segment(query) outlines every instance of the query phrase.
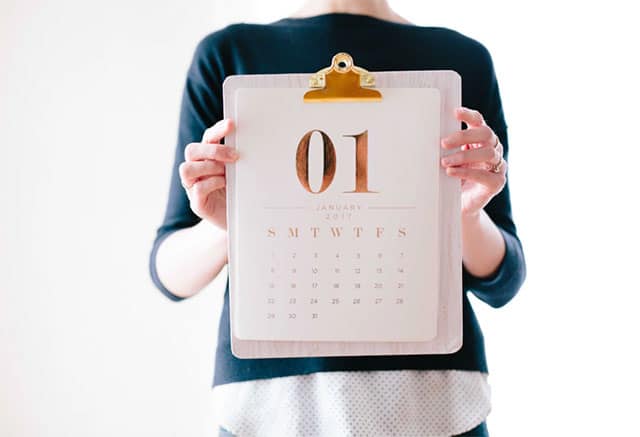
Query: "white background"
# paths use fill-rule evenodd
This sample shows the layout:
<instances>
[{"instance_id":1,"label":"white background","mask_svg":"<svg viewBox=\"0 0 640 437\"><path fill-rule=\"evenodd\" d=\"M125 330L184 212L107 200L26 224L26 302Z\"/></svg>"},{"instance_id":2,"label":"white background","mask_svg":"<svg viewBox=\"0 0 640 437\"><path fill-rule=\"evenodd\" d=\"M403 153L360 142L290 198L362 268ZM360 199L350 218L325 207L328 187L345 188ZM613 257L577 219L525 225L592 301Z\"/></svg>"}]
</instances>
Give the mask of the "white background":
<instances>
[{"instance_id":1,"label":"white background","mask_svg":"<svg viewBox=\"0 0 640 437\"><path fill-rule=\"evenodd\" d=\"M175 144L180 94L193 49L202 36L233 21L268 22L294 12L299 2L118 0L103 2L72 0L0 0L0 430L2 436L214 436L210 392L218 317L226 272L201 293L182 303L171 302L153 287L147 272L148 252L164 211ZM500 84L511 146L510 176L514 217L526 252L529 277L516 299L498 310L473 299L486 339L494 406L488 421L491 436L588 435L634 434L638 390L636 340L638 313L637 230L638 116L637 19L621 2L479 2L391 1L399 13L418 24L451 27L484 43L492 54Z\"/></svg>"}]
</instances>

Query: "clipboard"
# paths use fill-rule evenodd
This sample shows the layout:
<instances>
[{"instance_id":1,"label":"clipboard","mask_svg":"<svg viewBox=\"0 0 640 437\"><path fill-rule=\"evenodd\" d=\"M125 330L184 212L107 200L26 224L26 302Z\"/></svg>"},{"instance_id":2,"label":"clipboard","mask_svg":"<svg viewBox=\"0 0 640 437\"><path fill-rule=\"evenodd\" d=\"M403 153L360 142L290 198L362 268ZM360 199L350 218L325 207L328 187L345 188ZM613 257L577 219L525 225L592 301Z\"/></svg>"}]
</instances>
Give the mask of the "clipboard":
<instances>
[{"instance_id":1,"label":"clipboard","mask_svg":"<svg viewBox=\"0 0 640 437\"><path fill-rule=\"evenodd\" d=\"M238 150L241 159L225 166L226 179L231 350L237 358L266 358L454 353L462 346L462 273L459 180L448 177L439 164L440 157L453 152L440 148L440 139L461 128L452 111L461 105L461 76L453 70L369 71L355 65L350 54L341 51L332 58L331 65L315 73L229 75L223 82L223 116L233 118L237 126L224 142ZM393 166L393 146L402 152L406 171ZM336 239L336 229L354 230L350 238ZM420 135L430 139L424 148L412 139ZM355 240L367 234L370 240ZM409 235L416 240L400 239ZM396 177L382 177L385 172Z\"/></svg>"}]
</instances>

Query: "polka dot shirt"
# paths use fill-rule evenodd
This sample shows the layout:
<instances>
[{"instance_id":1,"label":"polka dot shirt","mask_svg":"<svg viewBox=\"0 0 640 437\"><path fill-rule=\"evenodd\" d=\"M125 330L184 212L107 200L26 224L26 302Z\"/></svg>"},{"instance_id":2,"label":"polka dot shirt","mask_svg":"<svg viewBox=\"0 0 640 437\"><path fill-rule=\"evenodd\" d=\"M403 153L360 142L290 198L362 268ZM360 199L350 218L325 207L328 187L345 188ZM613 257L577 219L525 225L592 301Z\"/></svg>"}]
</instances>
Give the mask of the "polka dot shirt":
<instances>
[{"instance_id":1,"label":"polka dot shirt","mask_svg":"<svg viewBox=\"0 0 640 437\"><path fill-rule=\"evenodd\" d=\"M384 371L331 371L231 383L214 386L214 407L217 423L237 436L394 436L448 436L469 431L485 420L491 409L490 397L491 393L486 373L475 371L447 370L388 370Z\"/></svg>"}]
</instances>

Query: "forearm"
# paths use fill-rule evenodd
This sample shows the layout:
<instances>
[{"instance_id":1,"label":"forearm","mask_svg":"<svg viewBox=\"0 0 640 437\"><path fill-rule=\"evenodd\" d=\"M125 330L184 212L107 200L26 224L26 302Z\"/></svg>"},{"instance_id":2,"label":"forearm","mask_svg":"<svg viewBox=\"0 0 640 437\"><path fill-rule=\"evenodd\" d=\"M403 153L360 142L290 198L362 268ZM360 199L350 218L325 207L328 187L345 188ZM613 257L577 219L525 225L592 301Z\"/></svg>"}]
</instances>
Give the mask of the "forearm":
<instances>
[{"instance_id":1,"label":"forearm","mask_svg":"<svg viewBox=\"0 0 640 437\"><path fill-rule=\"evenodd\" d=\"M159 279L170 292L180 297L189 297L200 291L216 277L227 262L227 232L217 227L206 220L201 220L198 224L174 232L161 242L156 255L156 268Z\"/></svg>"},{"instance_id":2,"label":"forearm","mask_svg":"<svg viewBox=\"0 0 640 437\"><path fill-rule=\"evenodd\" d=\"M463 216L461 224L462 226L462 252L463 264L469 273L479 278L483 278L491 276L498 268L506 253L505 241L500 231L493 221L482 208L479 213L473 216Z\"/></svg>"}]
</instances>

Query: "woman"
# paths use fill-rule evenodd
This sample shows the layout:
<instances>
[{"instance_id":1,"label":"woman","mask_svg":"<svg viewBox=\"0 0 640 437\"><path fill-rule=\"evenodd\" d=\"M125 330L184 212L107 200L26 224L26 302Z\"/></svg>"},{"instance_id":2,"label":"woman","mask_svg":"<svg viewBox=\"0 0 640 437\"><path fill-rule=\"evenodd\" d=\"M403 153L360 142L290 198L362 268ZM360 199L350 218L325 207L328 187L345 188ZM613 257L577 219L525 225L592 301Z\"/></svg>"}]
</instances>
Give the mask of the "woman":
<instances>
[{"instance_id":1,"label":"woman","mask_svg":"<svg viewBox=\"0 0 640 437\"><path fill-rule=\"evenodd\" d=\"M230 74L316 72L336 53L343 51L350 53L358 64L371 71L453 69L463 77L463 104L454 114L466 127L442 139L442 149L458 149L441 163L449 176L462 181L463 307L463 346L457 353L441 355L289 358L283 359L237 359L230 351L228 281L220 323L213 384L222 435L403 435L488 435L485 419L491 408L483 336L465 291L469 291L494 308L503 306L514 297L525 279L524 256L512 217L507 177L507 129L490 54L481 43L447 28L415 26L394 12L384 0L335 1L309 0L295 15L267 24L235 23L206 36L197 46L187 77L182 101L178 141L166 214L151 251L150 268L155 285L169 298L176 301L190 297L212 281L227 262L226 243L225 164L238 160L232 145L222 145L223 138L234 128L232 119L223 120L221 83Z\"/></svg>"}]
</instances>

